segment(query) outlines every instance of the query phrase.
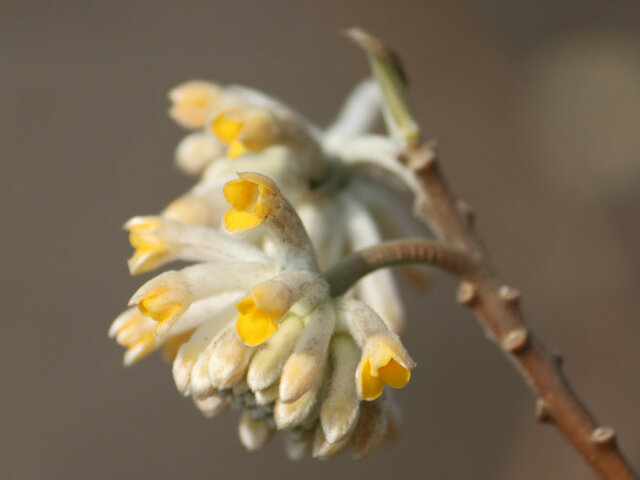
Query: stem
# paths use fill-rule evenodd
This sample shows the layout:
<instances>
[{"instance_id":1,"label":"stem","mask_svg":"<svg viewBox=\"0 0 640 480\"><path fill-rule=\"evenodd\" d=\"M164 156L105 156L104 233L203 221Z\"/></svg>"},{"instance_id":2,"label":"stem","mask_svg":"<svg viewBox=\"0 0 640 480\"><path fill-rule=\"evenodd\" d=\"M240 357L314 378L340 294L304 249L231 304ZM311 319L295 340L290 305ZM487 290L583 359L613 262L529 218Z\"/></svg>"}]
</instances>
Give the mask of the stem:
<instances>
[{"instance_id":1,"label":"stem","mask_svg":"<svg viewBox=\"0 0 640 480\"><path fill-rule=\"evenodd\" d=\"M520 296L518 291L501 283L491 268L489 260L473 227L473 218L468 208L461 208L448 187L437 164L437 156L431 147L426 144L407 149L403 161L414 175L419 186L415 194L415 210L417 215L429 224L438 237L466 251L476 260L474 272L458 272L448 269L452 273L460 275L458 301L473 310L487 334L511 360L539 398L537 406L537 420L555 425L600 476L604 480L630 480L638 478L618 448L614 430L609 427L600 426L579 399L566 380L558 356L550 353L525 323L518 305Z\"/></svg>"},{"instance_id":2,"label":"stem","mask_svg":"<svg viewBox=\"0 0 640 480\"><path fill-rule=\"evenodd\" d=\"M439 267L461 277L472 276L479 268L473 257L461 250L444 243L431 240L409 239L405 240L389 241L350 254L325 272L323 276L330 286L330 294L335 297L343 295L361 278L378 269L405 264L423 263Z\"/></svg>"},{"instance_id":3,"label":"stem","mask_svg":"<svg viewBox=\"0 0 640 480\"><path fill-rule=\"evenodd\" d=\"M414 208L416 215L426 223L443 243L428 241L412 241L391 243L368 249L347 258L337 266L326 273L336 291L341 292L362 275L376 269L401 263L416 262L428 263L448 270L459 277L458 301L473 309L487 334L511 360L538 397L537 420L551 423L558 428L599 475L606 480L632 480L637 478L617 447L613 428L599 426L570 387L563 374L559 357L551 354L525 324L519 309L519 292L501 283L491 268L489 259L475 230L471 208L456 201L439 168L435 149L427 143L420 143L417 135L419 131L411 113L406 93L406 79L398 57L393 50L379 40L357 29L352 29L347 33L367 53L383 95L387 126L397 144L406 146L399 161L405 165L412 178L407 183L415 194Z\"/></svg>"},{"instance_id":4,"label":"stem","mask_svg":"<svg viewBox=\"0 0 640 480\"><path fill-rule=\"evenodd\" d=\"M410 263L423 263L438 267L459 278L458 301L474 310L489 336L512 361L533 390L539 395L536 416L539 421L553 423L572 443L603 479L618 480L632 480L636 478L617 447L613 428L599 426L574 393L563 374L559 357L550 353L524 323L518 307L519 293L515 290L499 284L486 262L477 259L475 255L441 242L429 240L402 240L383 243L351 254L323 274L331 287L331 296L341 296L361 278L377 269Z\"/></svg>"}]
</instances>

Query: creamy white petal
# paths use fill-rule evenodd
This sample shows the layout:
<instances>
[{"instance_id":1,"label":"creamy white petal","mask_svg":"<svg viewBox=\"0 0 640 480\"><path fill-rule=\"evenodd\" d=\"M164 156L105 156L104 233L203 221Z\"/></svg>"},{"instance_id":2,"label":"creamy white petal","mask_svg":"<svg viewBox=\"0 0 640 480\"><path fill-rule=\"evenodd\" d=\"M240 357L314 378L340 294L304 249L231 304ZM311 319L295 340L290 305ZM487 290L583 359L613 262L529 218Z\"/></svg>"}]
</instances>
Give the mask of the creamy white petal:
<instances>
[{"instance_id":1,"label":"creamy white petal","mask_svg":"<svg viewBox=\"0 0 640 480\"><path fill-rule=\"evenodd\" d=\"M208 368L210 381L214 388L221 389L225 389L229 388L242 379L246 372L254 349L244 344L238 337L232 325L214 342L209 355L209 363Z\"/></svg>"},{"instance_id":2,"label":"creamy white petal","mask_svg":"<svg viewBox=\"0 0 640 480\"><path fill-rule=\"evenodd\" d=\"M313 431L307 431L301 434L297 432L287 433L284 439L285 452L289 460L293 461L297 461L301 460L305 457L311 455L313 447L313 440L314 438Z\"/></svg>"},{"instance_id":3,"label":"creamy white petal","mask_svg":"<svg viewBox=\"0 0 640 480\"><path fill-rule=\"evenodd\" d=\"M412 173L397 160L400 154L399 147L388 137L377 135L366 135L354 138L344 143L339 149L338 155L346 165L352 168L367 168L374 167L390 173L402 181L403 184L409 187L414 191L417 191L418 186Z\"/></svg>"},{"instance_id":4,"label":"creamy white petal","mask_svg":"<svg viewBox=\"0 0 640 480\"><path fill-rule=\"evenodd\" d=\"M380 316L364 303L356 299L350 298L339 298L337 308L338 318L342 328L348 330L355 342L362 348L369 337L380 334L384 335L388 334L392 334Z\"/></svg>"},{"instance_id":5,"label":"creamy white petal","mask_svg":"<svg viewBox=\"0 0 640 480\"><path fill-rule=\"evenodd\" d=\"M205 417L210 418L215 416L228 408L230 404L228 398L225 396L215 394L206 398L198 399L194 398L194 403L199 410L203 413Z\"/></svg>"},{"instance_id":6,"label":"creamy white petal","mask_svg":"<svg viewBox=\"0 0 640 480\"><path fill-rule=\"evenodd\" d=\"M241 260L247 262L271 263L271 260L260 249L249 243L243 242L215 229L199 225L191 225L158 216L137 216L126 222L124 228L132 232L134 244L140 240L154 246L150 248L143 248L141 253L146 252L153 256L158 250L161 258L157 259L151 259L154 268L175 260L206 262L228 262ZM137 250L135 255L130 259L129 264L132 273L137 273L138 267L149 261L145 255L139 255ZM146 268L140 271L150 270Z\"/></svg>"},{"instance_id":7,"label":"creamy white petal","mask_svg":"<svg viewBox=\"0 0 640 480\"><path fill-rule=\"evenodd\" d=\"M159 321L156 331L156 336L163 337L185 312L193 302L213 295L241 289L247 289L274 274L276 270L275 266L256 263L206 263L190 266L178 271L169 271L161 274L144 284L132 297L129 304L139 304L140 308Z\"/></svg>"},{"instance_id":8,"label":"creamy white petal","mask_svg":"<svg viewBox=\"0 0 640 480\"><path fill-rule=\"evenodd\" d=\"M179 142L175 152L175 164L184 172L191 175L200 174L209 164L224 156L225 152L224 145L214 137L205 131L200 131L189 134Z\"/></svg>"},{"instance_id":9,"label":"creamy white petal","mask_svg":"<svg viewBox=\"0 0 640 480\"><path fill-rule=\"evenodd\" d=\"M327 197L301 203L296 205L296 210L302 221L314 247L319 266L323 270L333 265L345 255L345 227L342 213L334 197Z\"/></svg>"},{"instance_id":10,"label":"creamy white petal","mask_svg":"<svg viewBox=\"0 0 640 480\"><path fill-rule=\"evenodd\" d=\"M349 184L349 192L357 198L374 217L379 229L387 233L390 238L412 238L416 236L425 236L426 227L419 222L413 214L411 208L403 198L395 192L381 186L374 180L368 178L354 177Z\"/></svg>"},{"instance_id":11,"label":"creamy white petal","mask_svg":"<svg viewBox=\"0 0 640 480\"><path fill-rule=\"evenodd\" d=\"M278 331L271 336L267 341L254 355L250 364L247 376L248 383L252 390L257 392L269 389L279 380L283 366L294 348L297 340L303 330L304 324L300 318L294 315L286 315L280 324Z\"/></svg>"},{"instance_id":12,"label":"creamy white petal","mask_svg":"<svg viewBox=\"0 0 640 480\"><path fill-rule=\"evenodd\" d=\"M268 443L274 434L275 430L267 419L255 419L250 411L244 411L241 416L238 428L239 437L243 445L250 451L258 450Z\"/></svg>"},{"instance_id":13,"label":"creamy white petal","mask_svg":"<svg viewBox=\"0 0 640 480\"><path fill-rule=\"evenodd\" d=\"M109 329L108 334L110 338L115 338L118 333L126 324L138 319L141 315L137 307L130 307L119 315L112 323Z\"/></svg>"},{"instance_id":14,"label":"creamy white petal","mask_svg":"<svg viewBox=\"0 0 640 480\"><path fill-rule=\"evenodd\" d=\"M347 436L333 443L328 441L321 427L317 427L315 431L313 446L313 452L312 454L314 458L323 459L328 459L333 458L345 452L349 448L351 440L350 436Z\"/></svg>"},{"instance_id":15,"label":"creamy white petal","mask_svg":"<svg viewBox=\"0 0 640 480\"><path fill-rule=\"evenodd\" d=\"M204 322L201 326L197 328L192 337L179 348L177 356L173 363L173 376L178 390L184 395L189 395L190 391L190 383L192 370L199 357L205 350L210 343L214 341L221 332L232 322L236 315L235 303L228 303L225 305L220 305L220 310L217 314L213 314L210 319Z\"/></svg>"},{"instance_id":16,"label":"creamy white petal","mask_svg":"<svg viewBox=\"0 0 640 480\"><path fill-rule=\"evenodd\" d=\"M323 145L327 151L334 153L348 140L366 133L370 131L380 117L381 109L381 94L377 83L372 79L366 79L358 84L348 96L338 116L330 126L324 131Z\"/></svg>"},{"instance_id":17,"label":"creamy white petal","mask_svg":"<svg viewBox=\"0 0 640 480\"><path fill-rule=\"evenodd\" d=\"M198 327L205 322L218 315L223 311L229 310L233 312L236 310L233 307L245 293L244 291L231 291L207 297L191 304L182 317L169 328L167 332L167 336L177 335L181 333Z\"/></svg>"},{"instance_id":18,"label":"creamy white petal","mask_svg":"<svg viewBox=\"0 0 640 480\"><path fill-rule=\"evenodd\" d=\"M293 402L289 403L285 403L278 399L274 408L274 419L278 429L286 429L296 427L309 420L318 400L317 396L319 384Z\"/></svg>"},{"instance_id":19,"label":"creamy white petal","mask_svg":"<svg viewBox=\"0 0 640 480\"><path fill-rule=\"evenodd\" d=\"M330 354L332 370L331 369L329 388L320 413L320 422L324 433L324 437L330 445L340 441L349 436L355 427L359 414L359 400L354 379L356 368L360 359L360 351L349 336L343 334L334 336L331 342Z\"/></svg>"},{"instance_id":20,"label":"creamy white petal","mask_svg":"<svg viewBox=\"0 0 640 480\"><path fill-rule=\"evenodd\" d=\"M360 280L356 286L359 297L379 314L392 331L400 332L404 329L405 315L403 304L399 294L395 280L391 271L387 269L371 273ZM341 194L340 201L343 206L345 215L348 219L346 223L351 249L355 251L377 244L382 241L381 235L371 214L361 202L353 195L345 192Z\"/></svg>"},{"instance_id":21,"label":"creamy white petal","mask_svg":"<svg viewBox=\"0 0 640 480\"><path fill-rule=\"evenodd\" d=\"M325 371L329 342L333 334L335 323L335 314L333 302L325 302L310 313L305 327L297 343L294 351L284 366L280 381L280 402L291 403L296 401L319 384Z\"/></svg>"},{"instance_id":22,"label":"creamy white petal","mask_svg":"<svg viewBox=\"0 0 640 480\"><path fill-rule=\"evenodd\" d=\"M268 388L261 390L255 390L254 393L257 405L268 405L276 401L278 397L279 393L279 383L275 383Z\"/></svg>"}]
</instances>

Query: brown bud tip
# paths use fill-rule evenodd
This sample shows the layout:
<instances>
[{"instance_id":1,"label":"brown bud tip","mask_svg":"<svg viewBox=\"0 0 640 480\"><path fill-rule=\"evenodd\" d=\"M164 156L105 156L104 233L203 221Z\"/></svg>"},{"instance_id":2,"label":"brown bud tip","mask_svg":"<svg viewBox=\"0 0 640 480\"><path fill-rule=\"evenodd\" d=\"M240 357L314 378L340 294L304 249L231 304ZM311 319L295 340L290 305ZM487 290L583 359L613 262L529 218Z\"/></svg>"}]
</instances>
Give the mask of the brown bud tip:
<instances>
[{"instance_id":1,"label":"brown bud tip","mask_svg":"<svg viewBox=\"0 0 640 480\"><path fill-rule=\"evenodd\" d=\"M457 300L460 304L469 306L474 303L477 298L477 288L475 284L468 282L462 282L459 286L457 293Z\"/></svg>"},{"instance_id":2,"label":"brown bud tip","mask_svg":"<svg viewBox=\"0 0 640 480\"><path fill-rule=\"evenodd\" d=\"M529 331L525 328L517 328L508 333L503 339L501 343L503 349L511 353L517 353L522 351L528 344L529 336Z\"/></svg>"},{"instance_id":3,"label":"brown bud tip","mask_svg":"<svg viewBox=\"0 0 640 480\"><path fill-rule=\"evenodd\" d=\"M536 420L542 423L547 422L551 420L550 414L547 406L543 399L539 398L536 403L536 413L535 411Z\"/></svg>"},{"instance_id":4,"label":"brown bud tip","mask_svg":"<svg viewBox=\"0 0 640 480\"><path fill-rule=\"evenodd\" d=\"M613 444L615 441L615 437L616 435L614 430L612 427L604 426L603 427L599 427L594 430L591 435L591 439L595 444L604 446Z\"/></svg>"},{"instance_id":5,"label":"brown bud tip","mask_svg":"<svg viewBox=\"0 0 640 480\"><path fill-rule=\"evenodd\" d=\"M499 293L500 297L506 302L510 304L516 304L520 301L521 295L520 291L514 288L510 287L506 285L500 286Z\"/></svg>"}]
</instances>

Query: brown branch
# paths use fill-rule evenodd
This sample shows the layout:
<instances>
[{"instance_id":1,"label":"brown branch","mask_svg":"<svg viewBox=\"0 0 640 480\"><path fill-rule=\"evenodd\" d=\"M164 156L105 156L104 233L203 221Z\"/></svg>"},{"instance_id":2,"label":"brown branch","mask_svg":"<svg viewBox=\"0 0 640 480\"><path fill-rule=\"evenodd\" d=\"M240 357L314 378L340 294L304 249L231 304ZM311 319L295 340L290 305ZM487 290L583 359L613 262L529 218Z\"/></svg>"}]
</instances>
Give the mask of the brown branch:
<instances>
[{"instance_id":1,"label":"brown branch","mask_svg":"<svg viewBox=\"0 0 640 480\"><path fill-rule=\"evenodd\" d=\"M415 194L414 211L444 243L411 241L371 248L345 259L343 266L362 274L385 265L421 261L447 269L459 277L458 301L474 310L487 334L511 360L539 397L536 417L541 421L550 422L558 428L602 478L608 480L630 480L637 478L617 447L614 430L600 426L582 404L564 377L558 357L551 354L525 324L519 309L519 292L502 284L492 270L489 259L474 228L472 211L469 207L456 201L445 180L438 165L436 152L433 146L419 141L419 128L412 115L406 90L406 76L396 53L381 41L359 29L350 29L347 33L367 53L382 93L385 119L392 137L398 145L404 145L404 152L399 159L414 177L415 182L410 182ZM347 286L346 277L336 287L340 292ZM327 271L327 278L334 279L336 271Z\"/></svg>"},{"instance_id":2,"label":"brown branch","mask_svg":"<svg viewBox=\"0 0 640 480\"><path fill-rule=\"evenodd\" d=\"M413 173L420 188L415 193L415 208L417 215L425 221L441 239L463 249L475 258L478 269L475 273L460 276L458 299L461 303L473 309L488 335L512 361L533 390L539 397L536 417L541 421L555 425L602 478L608 480L630 480L638 478L618 448L614 431L609 427L600 426L579 399L566 380L558 357L550 353L525 323L519 309L519 292L501 283L491 269L488 257L482 247L469 215L469 209L461 209L447 186L437 163L435 152L428 144L416 147L409 147L401 159Z\"/></svg>"},{"instance_id":3,"label":"brown branch","mask_svg":"<svg viewBox=\"0 0 640 480\"><path fill-rule=\"evenodd\" d=\"M339 296L345 293L361 278L378 269L406 264L424 263L441 268L459 277L464 278L470 277L479 271L479 264L471 255L457 248L438 241L419 239L402 239L404 240L389 241L352 253L327 270L323 275L330 286L330 295Z\"/></svg>"}]
</instances>

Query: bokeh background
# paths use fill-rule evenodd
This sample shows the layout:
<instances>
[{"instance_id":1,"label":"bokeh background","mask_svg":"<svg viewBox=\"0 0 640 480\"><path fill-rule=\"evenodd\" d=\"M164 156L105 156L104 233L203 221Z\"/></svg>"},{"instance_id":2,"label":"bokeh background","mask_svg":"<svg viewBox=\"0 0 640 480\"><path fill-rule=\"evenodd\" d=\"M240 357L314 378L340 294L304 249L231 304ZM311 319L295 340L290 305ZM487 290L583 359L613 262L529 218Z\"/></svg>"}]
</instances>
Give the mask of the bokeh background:
<instances>
[{"instance_id":1,"label":"bokeh background","mask_svg":"<svg viewBox=\"0 0 640 480\"><path fill-rule=\"evenodd\" d=\"M253 85L284 99L319 124L328 123L351 86L368 73L364 57L339 32L356 24L387 40L402 53L412 81L411 94L426 131L440 142L443 166L455 191L479 211L479 229L502 276L524 292L524 311L530 323L552 349L564 353L566 369L578 391L603 423L615 425L627 456L640 466L640 305L640 217L640 2L589 0L306 1L108 2L0 0L0 102L2 273L0 277L1 339L0 477L8 479L217 478L590 479L595 478L556 431L533 422L534 397L466 311L455 305L453 281L440 275L428 295L405 286L411 321L406 342L419 365L409 386L398 395L405 416L402 434L395 446L358 463L347 458L326 462L286 460L278 438L260 453L245 453L237 438L235 411L207 421L175 390L169 368L155 357L127 370L121 368L121 349L107 338L106 330L141 280L129 278L125 261L131 250L120 224L132 215L154 213L192 184L171 165L174 146L184 133L165 116L167 89L186 79L202 78Z\"/></svg>"}]
</instances>

